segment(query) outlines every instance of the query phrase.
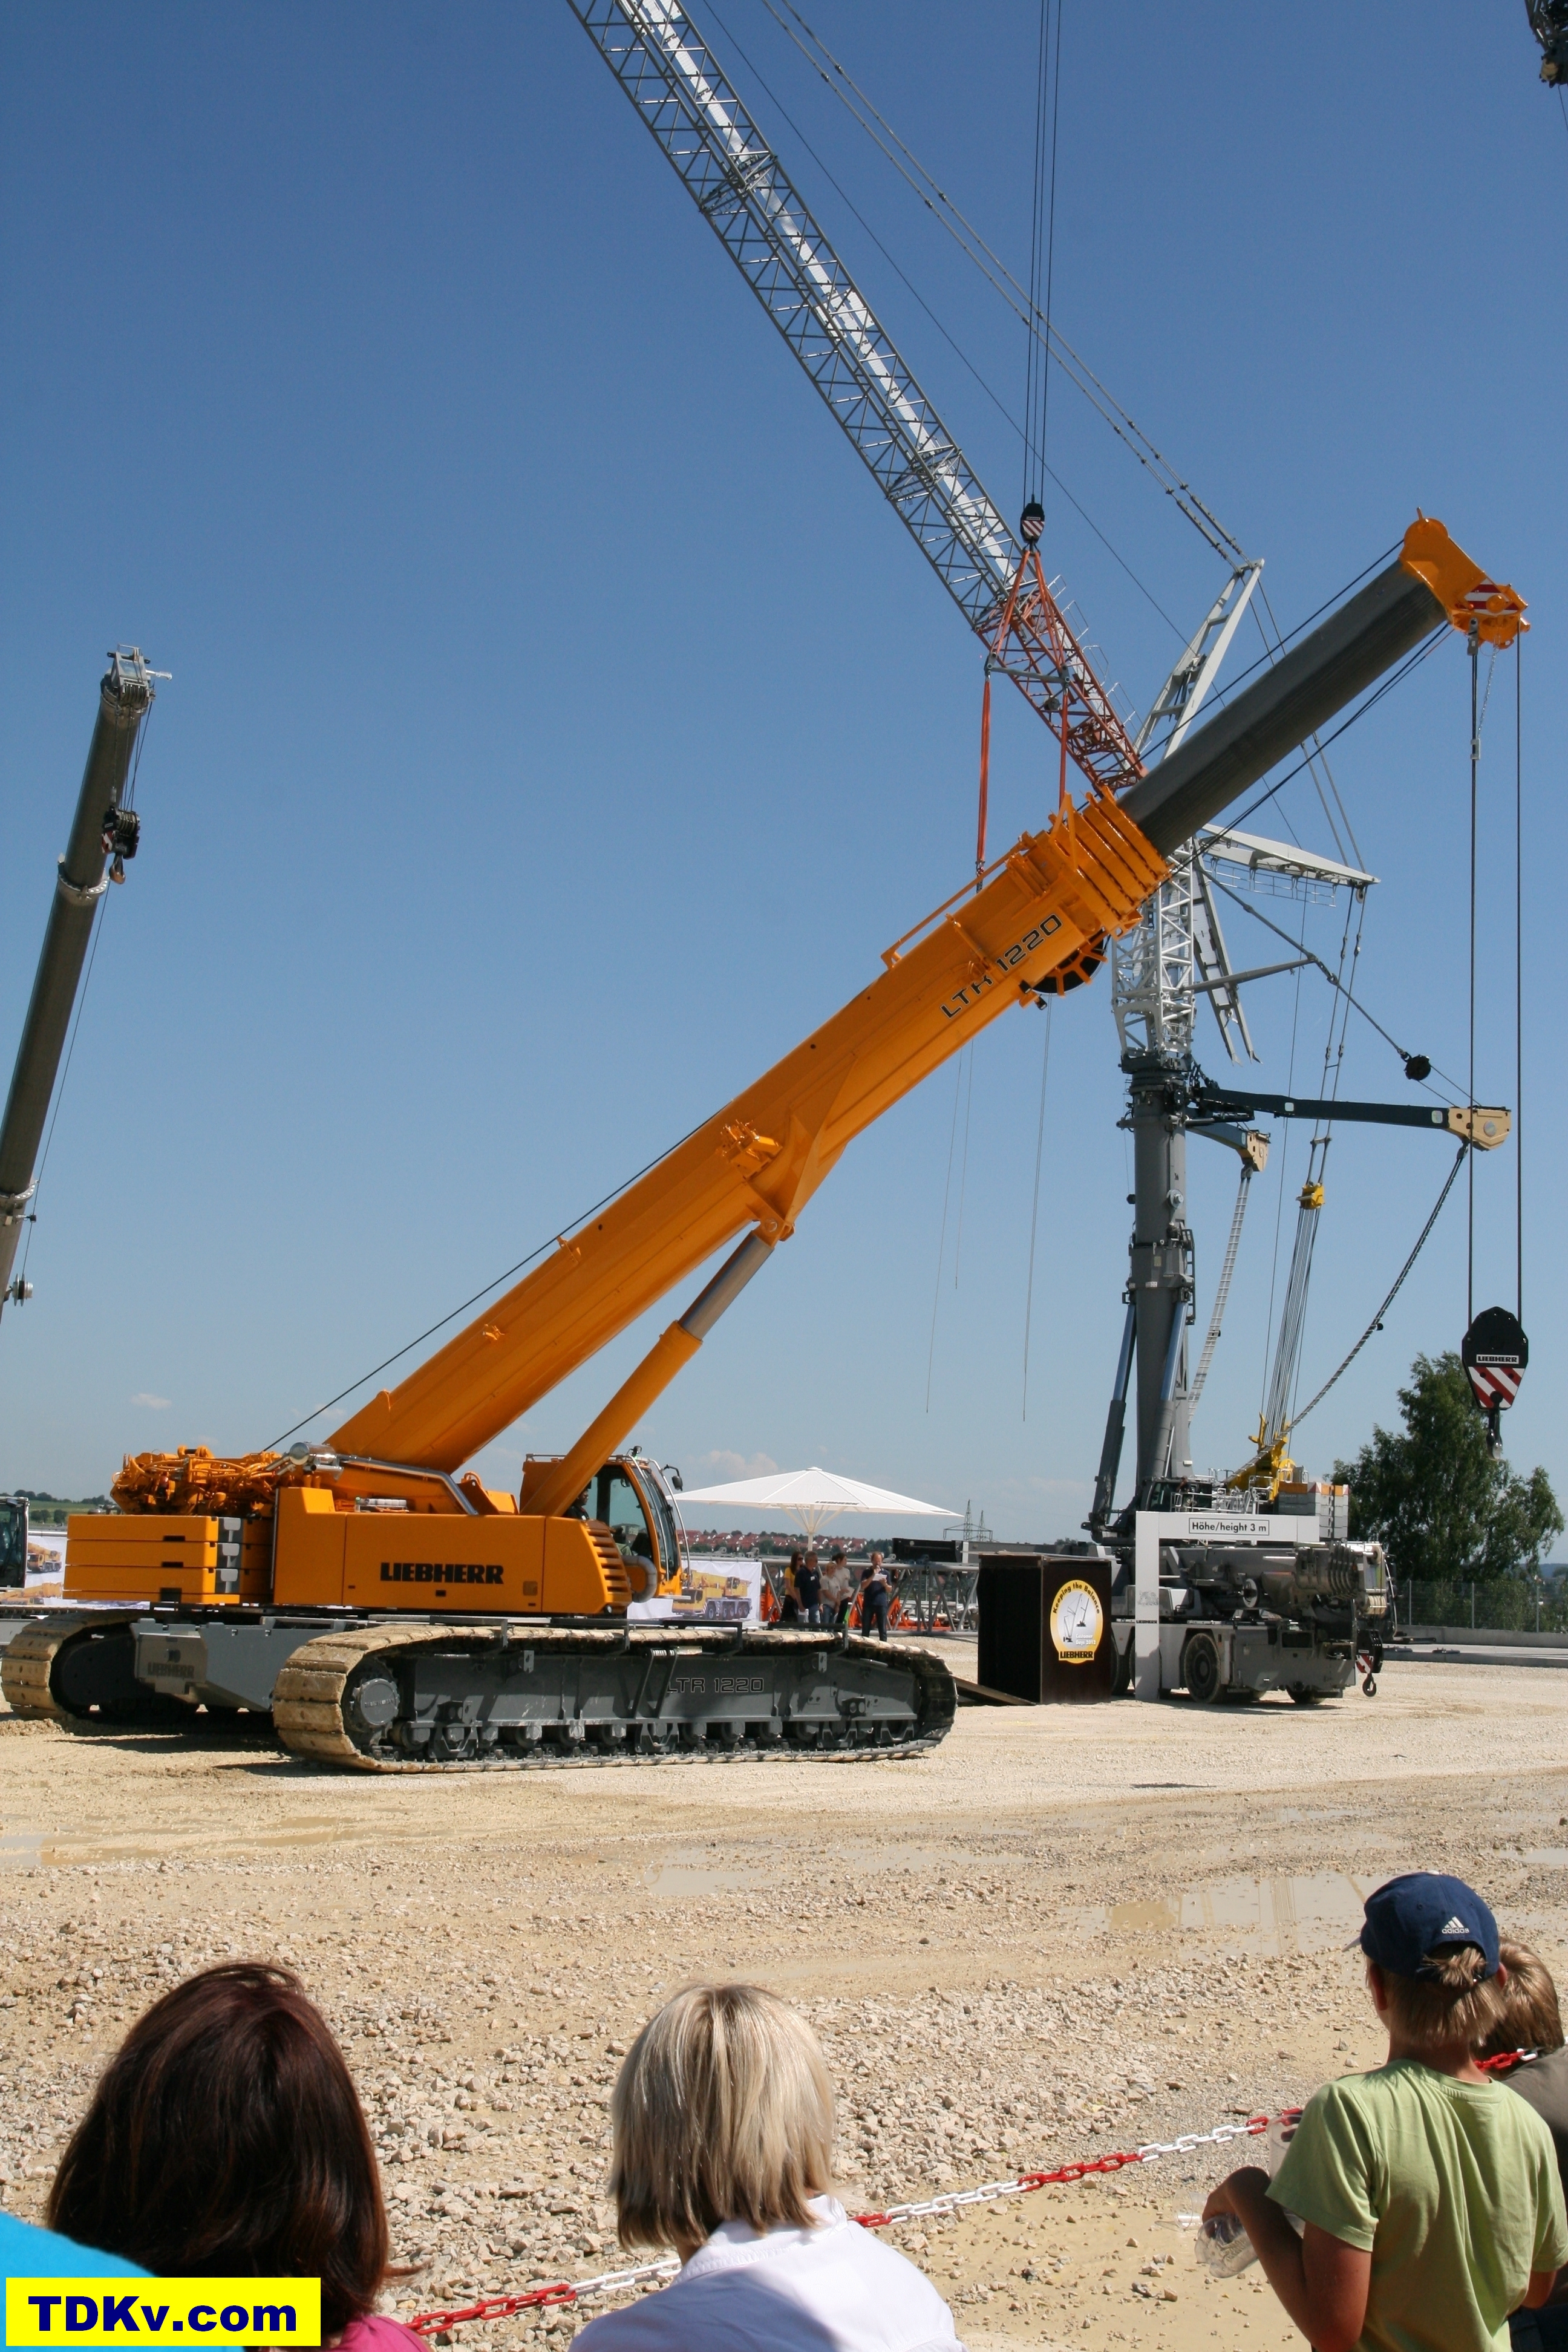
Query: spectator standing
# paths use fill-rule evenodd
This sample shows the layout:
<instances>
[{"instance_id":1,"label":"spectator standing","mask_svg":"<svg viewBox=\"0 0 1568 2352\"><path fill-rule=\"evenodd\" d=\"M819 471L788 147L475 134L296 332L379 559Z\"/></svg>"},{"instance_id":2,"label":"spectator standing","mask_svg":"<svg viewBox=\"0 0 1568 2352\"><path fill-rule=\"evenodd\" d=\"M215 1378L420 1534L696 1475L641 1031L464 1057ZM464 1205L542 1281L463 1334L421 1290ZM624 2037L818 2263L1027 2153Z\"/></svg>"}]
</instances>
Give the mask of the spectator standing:
<instances>
[{"instance_id":1,"label":"spectator standing","mask_svg":"<svg viewBox=\"0 0 1568 2352\"><path fill-rule=\"evenodd\" d=\"M1326 2084L1310 2101L1273 2181L1258 2167L1235 2172L1209 2196L1205 2217L1233 2212L1241 2221L1287 2314L1319 2352L1493 2352L1510 2313L1543 2305L1568 2254L1568 2222L1550 2133L1537 2114L1477 2067L1475 2054L1503 2018L1498 1930L1490 1910L1463 1881L1439 1874L1412 1874L1391 1881L1368 1898L1362 1937L1369 1994L1390 2039L1385 2065ZM1300 2239L1286 2214L1305 2223Z\"/></svg>"},{"instance_id":2,"label":"spectator standing","mask_svg":"<svg viewBox=\"0 0 1568 2352\"><path fill-rule=\"evenodd\" d=\"M861 1611L859 1630L863 1636L888 1640L888 1621L891 1594L891 1582L879 1551L873 1551L869 1564L863 1576L860 1591Z\"/></svg>"},{"instance_id":3,"label":"spectator standing","mask_svg":"<svg viewBox=\"0 0 1568 2352\"><path fill-rule=\"evenodd\" d=\"M783 1583L783 1595L780 1616L782 1624L794 1625L799 1623L800 1612L799 1573L802 1564L802 1556L798 1550L791 1553L784 1573Z\"/></svg>"},{"instance_id":4,"label":"spectator standing","mask_svg":"<svg viewBox=\"0 0 1568 2352\"><path fill-rule=\"evenodd\" d=\"M135 2024L105 2072L63 2155L47 2202L48 2226L122 2256L155 2275L320 2277L323 2338L346 2352L424 2352L424 2339L372 2309L387 2273L388 2229L371 2137L343 2055L296 1977L282 1969L250 1963L208 1969L167 1993Z\"/></svg>"},{"instance_id":5,"label":"spectator standing","mask_svg":"<svg viewBox=\"0 0 1568 2352\"><path fill-rule=\"evenodd\" d=\"M820 2050L805 2020L773 1994L744 1984L686 1989L645 2026L624 2063L613 2094L611 2187L622 2244L673 2247L683 2267L665 2289L592 2321L577 2338L584 2352L961 2352L950 2312L932 2284L903 2256L848 2219L828 2190L834 2103Z\"/></svg>"},{"instance_id":6,"label":"spectator standing","mask_svg":"<svg viewBox=\"0 0 1568 2352\"><path fill-rule=\"evenodd\" d=\"M814 1548L807 1550L795 1577L804 1622L816 1629L821 1622L822 1579L817 1552Z\"/></svg>"},{"instance_id":7,"label":"spectator standing","mask_svg":"<svg viewBox=\"0 0 1568 2352\"><path fill-rule=\"evenodd\" d=\"M1504 2016L1478 2053L1483 2058L1499 2058L1521 2051L1531 2054L1495 2078L1521 2095L1545 2121L1554 2142L1560 2176L1568 2186L1568 2059L1555 1985L1544 1964L1531 1948L1504 1939L1500 1945ZM1568 2276L1562 2276L1545 2306L1514 2313L1509 2318L1512 2352L1568 2352Z\"/></svg>"},{"instance_id":8,"label":"spectator standing","mask_svg":"<svg viewBox=\"0 0 1568 2352\"><path fill-rule=\"evenodd\" d=\"M852 1588L851 1575L843 1548L836 1548L822 1573L822 1622L827 1627L837 1629L842 1625L847 1614Z\"/></svg>"}]
</instances>

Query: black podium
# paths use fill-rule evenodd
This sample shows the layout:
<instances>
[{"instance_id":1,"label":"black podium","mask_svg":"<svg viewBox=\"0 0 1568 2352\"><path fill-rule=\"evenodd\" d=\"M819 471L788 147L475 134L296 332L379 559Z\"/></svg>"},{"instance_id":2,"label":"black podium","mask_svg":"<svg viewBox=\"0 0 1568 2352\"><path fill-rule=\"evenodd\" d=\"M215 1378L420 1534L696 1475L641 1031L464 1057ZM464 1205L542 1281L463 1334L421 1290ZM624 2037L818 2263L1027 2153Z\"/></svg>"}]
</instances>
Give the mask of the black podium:
<instances>
[{"instance_id":1,"label":"black podium","mask_svg":"<svg viewBox=\"0 0 1568 2352\"><path fill-rule=\"evenodd\" d=\"M1117 1654L1110 1622L1110 1562L1072 1555L1037 1556L983 1561L978 1575L979 1656L977 1679L981 1685L1034 1704L1109 1699L1112 1695Z\"/></svg>"}]
</instances>

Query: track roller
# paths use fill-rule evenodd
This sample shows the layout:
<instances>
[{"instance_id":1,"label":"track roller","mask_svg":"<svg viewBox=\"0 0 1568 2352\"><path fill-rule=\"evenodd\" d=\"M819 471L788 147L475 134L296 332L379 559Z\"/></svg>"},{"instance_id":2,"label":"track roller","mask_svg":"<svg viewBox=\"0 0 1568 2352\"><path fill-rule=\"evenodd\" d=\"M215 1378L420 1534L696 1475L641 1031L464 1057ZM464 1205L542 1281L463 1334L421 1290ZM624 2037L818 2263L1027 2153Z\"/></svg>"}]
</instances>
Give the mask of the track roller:
<instances>
[{"instance_id":1,"label":"track roller","mask_svg":"<svg viewBox=\"0 0 1568 2352\"><path fill-rule=\"evenodd\" d=\"M956 1692L947 1665L918 1646L822 1634L658 1625L580 1630L520 1622L496 1626L402 1626L385 1622L326 1633L297 1649L279 1673L272 1703L278 1735L293 1752L326 1763L370 1771L519 1769L696 1757L908 1755L938 1743L952 1724Z\"/></svg>"}]
</instances>

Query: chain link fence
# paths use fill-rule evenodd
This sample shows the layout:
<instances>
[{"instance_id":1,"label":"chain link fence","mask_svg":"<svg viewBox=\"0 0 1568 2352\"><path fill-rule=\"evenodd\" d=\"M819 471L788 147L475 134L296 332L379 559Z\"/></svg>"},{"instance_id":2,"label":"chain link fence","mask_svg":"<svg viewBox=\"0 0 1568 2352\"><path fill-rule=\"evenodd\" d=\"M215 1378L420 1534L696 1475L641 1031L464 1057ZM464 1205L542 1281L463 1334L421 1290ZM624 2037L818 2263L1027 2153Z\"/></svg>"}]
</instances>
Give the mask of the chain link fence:
<instances>
[{"instance_id":1,"label":"chain link fence","mask_svg":"<svg viewBox=\"0 0 1568 2352\"><path fill-rule=\"evenodd\" d=\"M1568 1600L1557 1581L1524 1577L1497 1580L1432 1581L1400 1580L1395 1588L1401 1630L1424 1626L1483 1630L1568 1633Z\"/></svg>"}]
</instances>

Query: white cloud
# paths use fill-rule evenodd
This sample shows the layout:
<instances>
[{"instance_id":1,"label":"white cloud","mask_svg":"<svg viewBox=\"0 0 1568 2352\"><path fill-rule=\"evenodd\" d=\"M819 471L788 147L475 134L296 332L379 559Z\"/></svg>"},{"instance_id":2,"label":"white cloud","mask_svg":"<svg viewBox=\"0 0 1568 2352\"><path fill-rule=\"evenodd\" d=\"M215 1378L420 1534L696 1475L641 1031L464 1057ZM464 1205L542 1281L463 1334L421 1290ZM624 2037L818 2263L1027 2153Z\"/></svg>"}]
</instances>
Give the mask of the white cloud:
<instances>
[{"instance_id":1,"label":"white cloud","mask_svg":"<svg viewBox=\"0 0 1568 2352\"><path fill-rule=\"evenodd\" d=\"M163 1410L169 1407L172 1401L168 1398L149 1392L137 1392L132 1396L130 1402L134 1405L153 1410Z\"/></svg>"},{"instance_id":2,"label":"white cloud","mask_svg":"<svg viewBox=\"0 0 1568 2352\"><path fill-rule=\"evenodd\" d=\"M700 1483L714 1484L770 1475L777 1471L779 1465L763 1452L747 1458L732 1451L716 1450L699 1457L701 1467L712 1475Z\"/></svg>"}]
</instances>

